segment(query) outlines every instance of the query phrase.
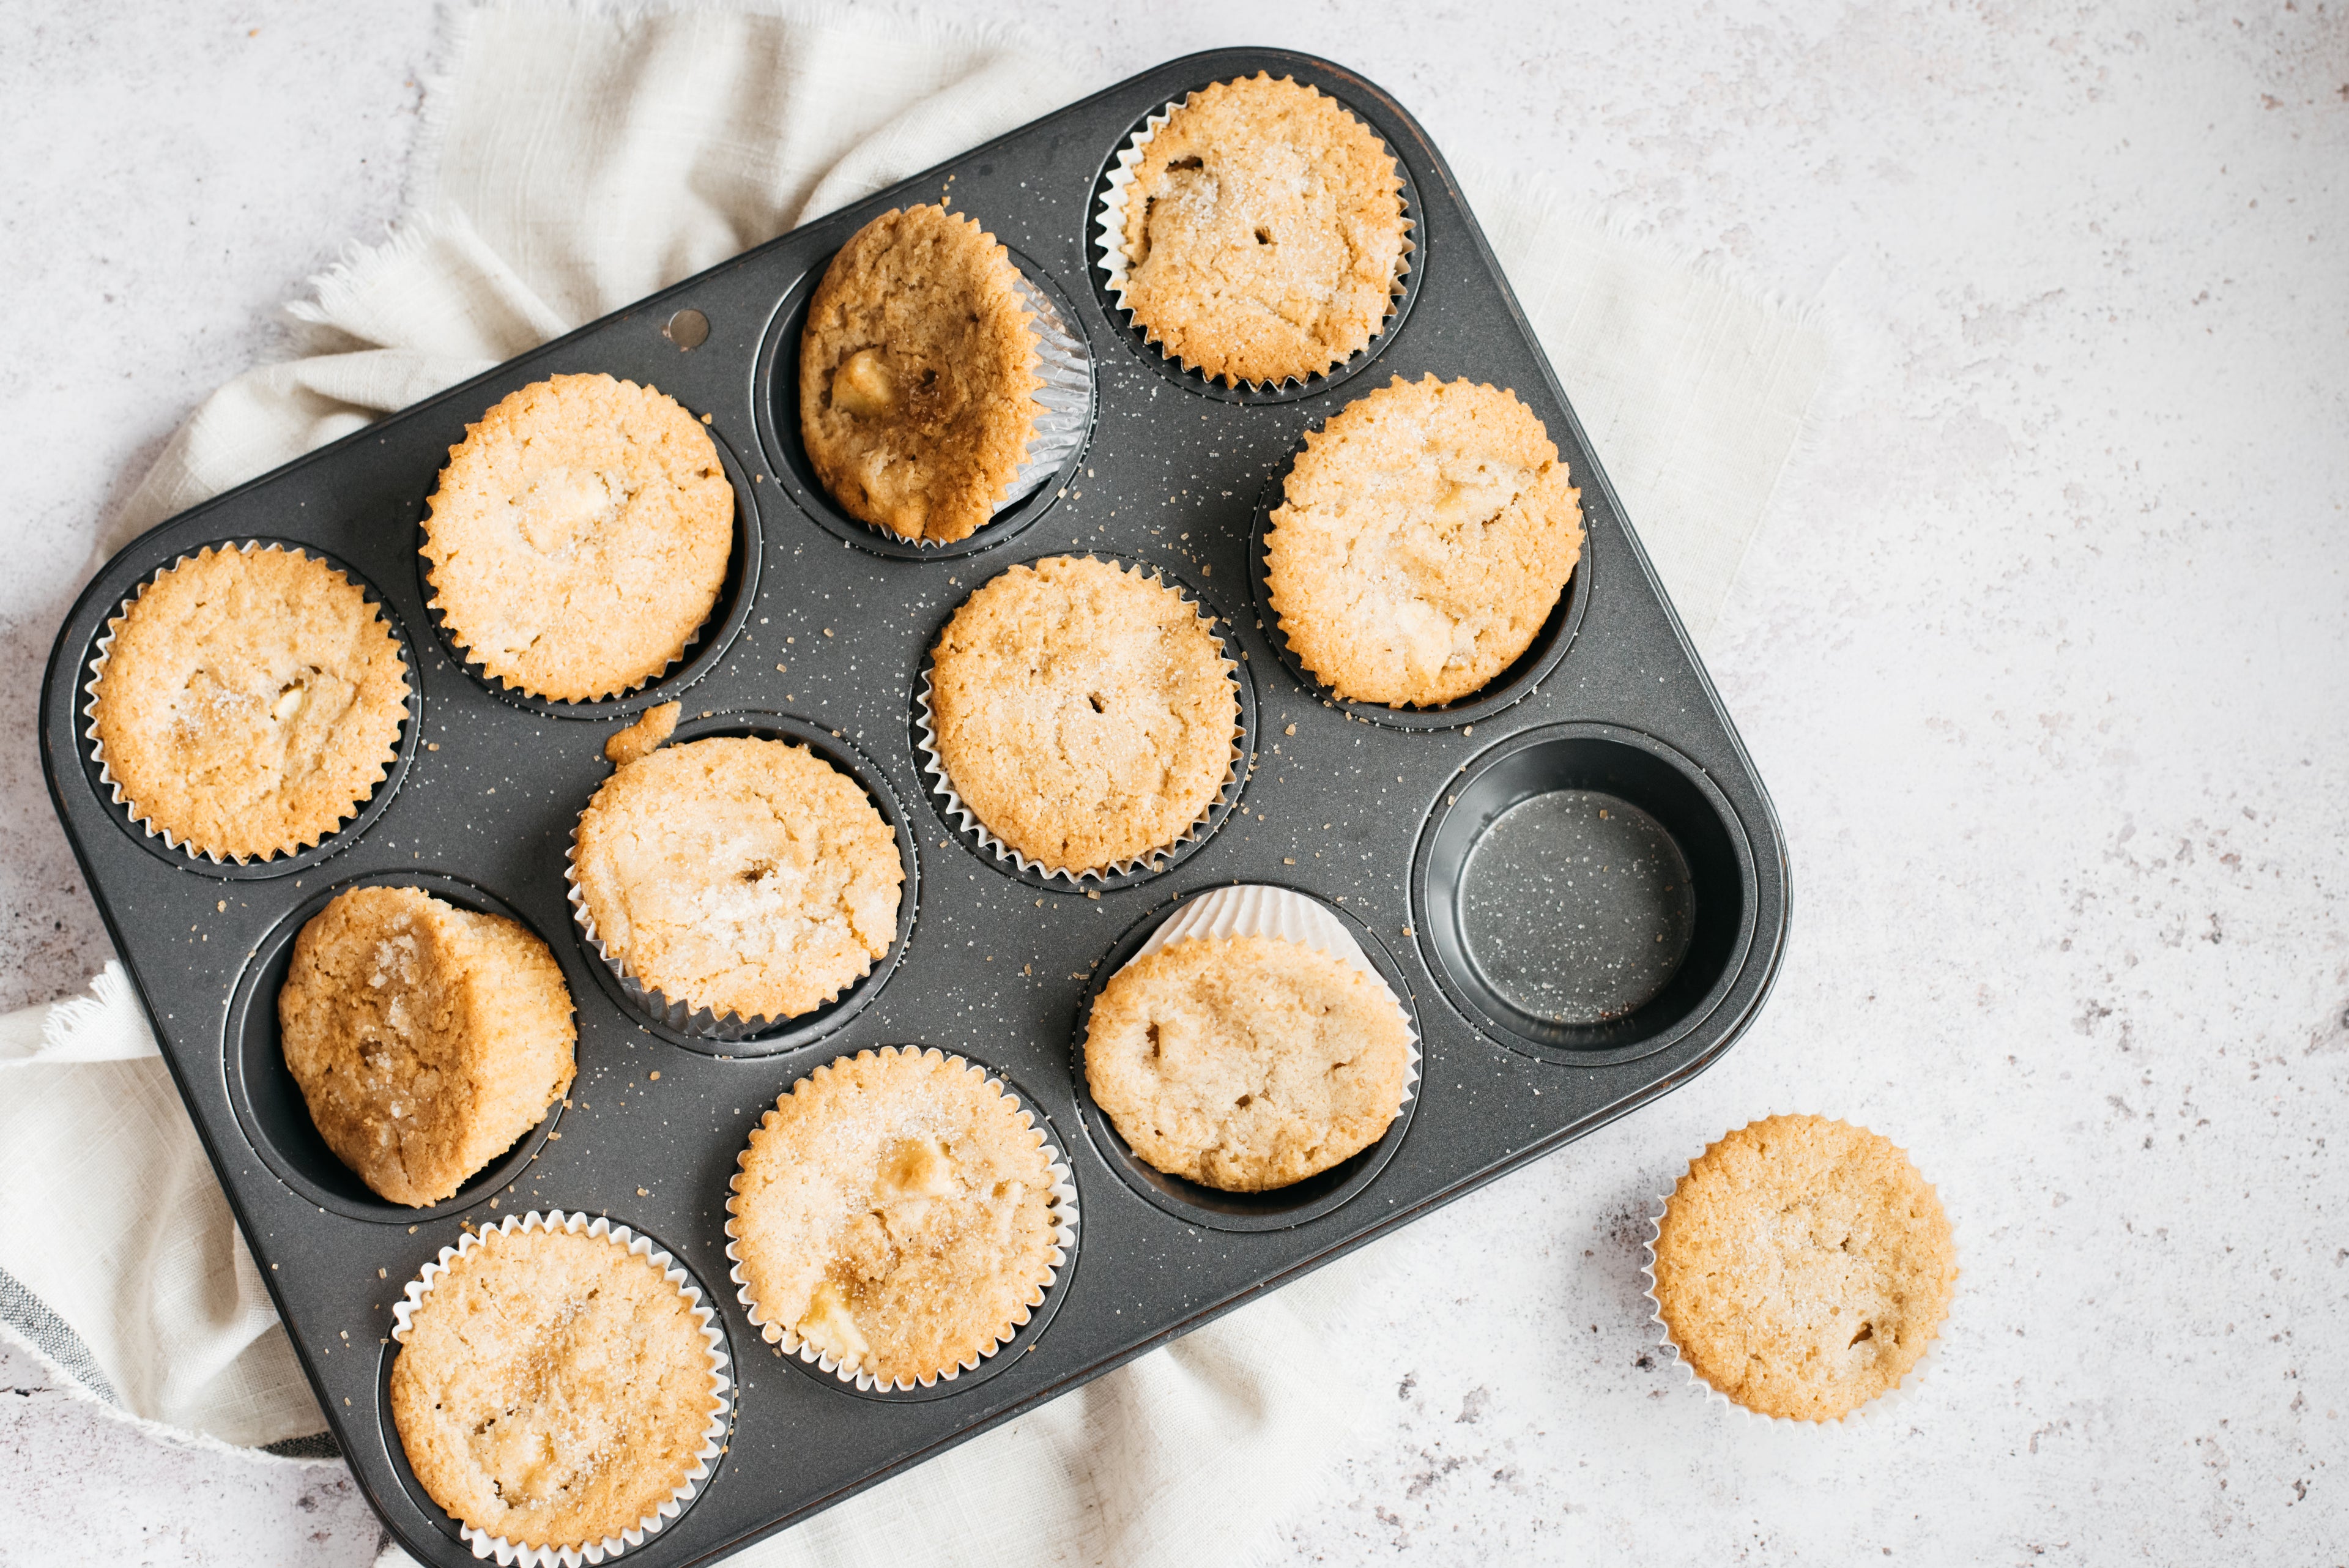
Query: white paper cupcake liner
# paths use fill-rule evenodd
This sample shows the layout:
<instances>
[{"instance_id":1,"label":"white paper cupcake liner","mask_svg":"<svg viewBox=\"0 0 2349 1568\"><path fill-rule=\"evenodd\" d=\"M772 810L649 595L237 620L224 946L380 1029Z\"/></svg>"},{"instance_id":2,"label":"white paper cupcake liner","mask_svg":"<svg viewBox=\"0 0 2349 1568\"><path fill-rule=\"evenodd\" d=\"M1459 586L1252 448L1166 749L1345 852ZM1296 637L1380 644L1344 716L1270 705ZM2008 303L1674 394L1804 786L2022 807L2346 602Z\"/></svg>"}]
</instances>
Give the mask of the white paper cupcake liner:
<instances>
[{"instance_id":1,"label":"white paper cupcake liner","mask_svg":"<svg viewBox=\"0 0 2349 1568\"><path fill-rule=\"evenodd\" d=\"M723 1015L708 1006L669 997L632 971L624 959L608 946L599 933L580 883L578 870L578 828L575 820L564 852L566 895L578 930L595 955L615 977L628 1000L642 1014L671 1029L694 1037L728 1042L742 1041L809 1015L804 1013L778 1017L742 1014L730 1008ZM868 978L887 955L885 950L882 958L872 961L863 973L848 981L818 1003L818 1008L828 1006Z\"/></svg>"},{"instance_id":2,"label":"white paper cupcake liner","mask_svg":"<svg viewBox=\"0 0 2349 1568\"><path fill-rule=\"evenodd\" d=\"M1786 1430L1824 1426L1865 1427L1884 1420L1906 1405L1928 1372L1956 1314L1962 1293L1953 1293L1949 1316L1939 1325L1921 1355L1897 1384L1844 1416L1822 1421L1772 1416L1751 1409L1711 1385L1682 1354L1663 1316L1655 1283L1655 1248L1668 1205L1680 1179L1654 1198L1644 1248L1648 1260L1641 1272L1660 1347L1676 1362L1694 1390L1744 1426ZM1816 1112L1774 1111L1751 1118L1746 1127L1774 1116L1820 1115ZM1683 1166L1682 1176L1713 1145L1708 1143ZM1829 1118L1867 1131L1866 1124L1842 1116Z\"/></svg>"},{"instance_id":3,"label":"white paper cupcake liner","mask_svg":"<svg viewBox=\"0 0 2349 1568\"><path fill-rule=\"evenodd\" d=\"M392 1339L405 1345L417 1312L455 1260L478 1248L489 1233L556 1230L604 1239L653 1265L688 1301L708 1348L711 1386L711 1411L695 1462L669 1496L622 1534L576 1545L532 1547L491 1535L460 1521L460 1534L476 1558L493 1558L499 1564L534 1568L577 1568L580 1563L599 1563L639 1544L678 1516L709 1475L726 1438L732 1389L723 1334L713 1309L685 1269L647 1238L605 1218L554 1210L507 1217L500 1225L465 1233L455 1246L447 1246L406 1286L402 1300L395 1303Z\"/></svg>"},{"instance_id":4,"label":"white paper cupcake liner","mask_svg":"<svg viewBox=\"0 0 2349 1568\"><path fill-rule=\"evenodd\" d=\"M1023 275L1017 279L1017 290L1030 310L1038 345L1040 386L1031 396L1040 408L1026 452L1004 497L993 508L997 515L1021 501L1050 478L1082 442L1090 423L1092 391L1092 362L1088 344L1072 331L1051 299Z\"/></svg>"},{"instance_id":5,"label":"white paper cupcake liner","mask_svg":"<svg viewBox=\"0 0 2349 1568\"><path fill-rule=\"evenodd\" d=\"M1095 218L1097 261L1119 310L1147 342L1186 371L1196 371L1196 367L1165 346L1154 331L1136 320L1126 298L1130 261L1124 251L1124 218L1136 168L1149 144L1175 110L1189 100L1169 101L1129 138L1117 155ZM1405 292L1415 250L1416 219L1412 210L1408 173L1397 158L1394 167L1403 182L1397 194L1402 206L1403 231L1385 316L1357 357L1369 354L1391 328ZM1275 381L1245 380L1235 383L1256 392L1302 385L1336 374L1352 361L1352 356L1320 371ZM1393 152L1371 127L1347 109L1348 115L1369 130L1391 158Z\"/></svg>"},{"instance_id":6,"label":"white paper cupcake liner","mask_svg":"<svg viewBox=\"0 0 2349 1568\"><path fill-rule=\"evenodd\" d=\"M1245 759L1243 729L1236 724L1226 776L1202 812L1180 835L1164 844L1102 867L1076 869L1051 866L1026 855L997 837L957 792L938 749L933 703L933 672L926 657L916 699L921 771L930 778L930 789L962 831L970 835L999 863L1009 861L1023 874L1036 874L1048 882L1064 878L1073 889L1088 881L1102 882L1133 872L1156 870L1162 861L1196 841L1211 824L1216 810L1238 778ZM1154 570L1085 551L1070 554L1110 562L1124 571L1173 592L1206 624L1236 692L1240 676L1226 637L1216 629L1217 618L1187 591Z\"/></svg>"},{"instance_id":7,"label":"white paper cupcake liner","mask_svg":"<svg viewBox=\"0 0 2349 1568\"><path fill-rule=\"evenodd\" d=\"M1049 1269L1036 1301L1022 1307L1005 1325L999 1336L955 1366L918 1378L900 1377L885 1384L869 1372L848 1366L802 1338L791 1325L765 1319L753 1296L739 1251L732 1191L749 1153L748 1145L737 1157L737 1175L730 1182L727 1258L734 1264L729 1273L748 1316L767 1342L864 1392L925 1390L974 1370L1009 1343L1050 1297L1074 1251L1080 1217L1072 1173L1066 1157L1009 1085L958 1055L949 1055L935 1047L885 1046L878 1053L885 1056L905 1052L983 1075L1019 1113L1025 1125L1039 1131L1049 1176L1055 1231ZM767 1127L778 1112L771 1106L759 1125Z\"/></svg>"},{"instance_id":8,"label":"white paper cupcake liner","mask_svg":"<svg viewBox=\"0 0 2349 1568\"><path fill-rule=\"evenodd\" d=\"M87 668L82 714L88 722L84 733L101 782L112 803L123 808L149 839L159 838L191 860L245 865L268 862L311 849L340 834L367 809L396 764L404 738L399 732L414 722L417 694L416 672L387 605L356 579L316 551L249 538L241 545L232 541L202 547L193 556L182 555L145 576L108 622ZM330 827L286 848L255 856L230 855L195 848L191 842L154 822L129 795L122 783L112 774L96 721L96 701L118 632L137 602L168 573L206 555L232 550L241 554L284 552L319 562L358 590L390 630L395 652L399 656L408 694L393 744L384 753L367 795L354 803Z\"/></svg>"},{"instance_id":9,"label":"white paper cupcake liner","mask_svg":"<svg viewBox=\"0 0 2349 1568\"><path fill-rule=\"evenodd\" d=\"M1177 940L1255 936L1281 938L1337 958L1376 983L1388 995L1403 1024L1408 1041L1408 1064L1397 1111L1412 1099L1420 1077L1421 1046L1411 1012L1341 920L1316 898L1287 888L1269 885L1234 885L1215 889L1186 901L1156 928L1118 972Z\"/></svg>"}]
</instances>

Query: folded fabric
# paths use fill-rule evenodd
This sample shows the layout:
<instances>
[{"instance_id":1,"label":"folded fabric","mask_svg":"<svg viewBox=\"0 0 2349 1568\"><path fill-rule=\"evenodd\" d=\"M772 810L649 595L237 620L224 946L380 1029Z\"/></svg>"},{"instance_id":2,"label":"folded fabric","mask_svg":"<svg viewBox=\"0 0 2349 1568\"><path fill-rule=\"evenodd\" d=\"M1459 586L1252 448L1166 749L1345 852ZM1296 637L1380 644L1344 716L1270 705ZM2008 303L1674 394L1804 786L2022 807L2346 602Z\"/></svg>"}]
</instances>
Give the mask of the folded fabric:
<instances>
[{"instance_id":1,"label":"folded fabric","mask_svg":"<svg viewBox=\"0 0 2349 1568\"><path fill-rule=\"evenodd\" d=\"M414 213L388 244L351 255L294 309L305 357L249 371L210 398L174 439L107 535L109 550L163 518L565 331L1038 116L1077 96L1061 68L1013 38L893 17L717 9L663 12L505 5L456 13L413 162ZM119 966L109 964L87 998L0 1018L0 1316L83 1383L138 1415L242 1445L316 1433L324 1424ZM750 1563L1222 1561L1242 1556L1336 1449L1371 1380L1349 1352L1343 1314L1378 1269L1375 1247L746 1552ZM1827 368L1826 342L1814 326L1520 188L1470 175L1471 195L1507 272L1693 634L1710 629Z\"/></svg>"}]
</instances>

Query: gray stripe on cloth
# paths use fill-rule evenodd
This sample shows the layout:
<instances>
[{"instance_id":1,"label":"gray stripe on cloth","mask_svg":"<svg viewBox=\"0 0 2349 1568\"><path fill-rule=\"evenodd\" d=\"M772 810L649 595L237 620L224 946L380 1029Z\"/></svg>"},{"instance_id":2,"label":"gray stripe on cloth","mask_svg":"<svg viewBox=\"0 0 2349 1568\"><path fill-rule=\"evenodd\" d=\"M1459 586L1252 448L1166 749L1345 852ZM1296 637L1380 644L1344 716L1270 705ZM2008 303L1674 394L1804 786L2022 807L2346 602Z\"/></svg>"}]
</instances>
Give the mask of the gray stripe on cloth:
<instances>
[{"instance_id":1,"label":"gray stripe on cloth","mask_svg":"<svg viewBox=\"0 0 2349 1568\"><path fill-rule=\"evenodd\" d=\"M80 1337L36 1295L5 1271L0 1271L0 1318L32 1344L36 1350L91 1394L119 1408L123 1401Z\"/></svg>"}]
</instances>

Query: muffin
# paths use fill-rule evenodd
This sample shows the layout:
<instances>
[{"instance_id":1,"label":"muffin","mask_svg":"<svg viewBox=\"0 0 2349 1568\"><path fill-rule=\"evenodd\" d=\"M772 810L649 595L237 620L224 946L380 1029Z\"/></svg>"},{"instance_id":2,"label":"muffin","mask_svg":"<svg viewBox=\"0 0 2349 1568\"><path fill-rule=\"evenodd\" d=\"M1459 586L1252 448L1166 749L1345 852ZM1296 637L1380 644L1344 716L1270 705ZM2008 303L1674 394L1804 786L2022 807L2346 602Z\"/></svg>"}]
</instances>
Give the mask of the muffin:
<instances>
[{"instance_id":1,"label":"muffin","mask_svg":"<svg viewBox=\"0 0 2349 1568\"><path fill-rule=\"evenodd\" d=\"M1476 692L1526 651L1550 615L1579 558L1584 536L1578 493L1539 419L1509 391L1430 377L1413 384L1400 380L1349 404L1312 435L1290 469L1266 538L1268 597L1291 651L1305 670L1341 698L1397 707L1444 705Z\"/></svg>"},{"instance_id":2,"label":"muffin","mask_svg":"<svg viewBox=\"0 0 2349 1568\"><path fill-rule=\"evenodd\" d=\"M733 1182L727 1229L742 1302L769 1341L887 1386L927 1386L992 1354L1040 1305L1073 1236L1073 1201L1030 1113L978 1068L934 1050L890 1047L830 1062L792 1086L752 1134Z\"/></svg>"},{"instance_id":3,"label":"muffin","mask_svg":"<svg viewBox=\"0 0 2349 1568\"><path fill-rule=\"evenodd\" d=\"M1381 1138L1404 1100L1412 1058L1411 1036L1400 1007L1384 984L1336 954L1278 935L1242 934L1179 939L1133 960L1110 979L1094 1003L1083 1045L1086 1084L1092 1099L1139 1158L1161 1171L1220 1189L1254 1193L1287 1187L1343 1162Z\"/></svg>"},{"instance_id":4,"label":"muffin","mask_svg":"<svg viewBox=\"0 0 2349 1568\"><path fill-rule=\"evenodd\" d=\"M396 1313L398 1350L388 1389L394 1425L414 1476L435 1502L481 1537L479 1556L498 1542L534 1548L618 1548L627 1532L657 1528L692 1491L718 1449L710 1432L728 1403L706 1307L667 1256L598 1220L533 1214L445 1250Z\"/></svg>"},{"instance_id":5,"label":"muffin","mask_svg":"<svg viewBox=\"0 0 2349 1568\"><path fill-rule=\"evenodd\" d=\"M858 784L803 745L750 737L719 737L665 747L623 765L601 786L579 819L573 855L574 904L592 941L617 972L657 996L657 1007L674 1002L721 1022L730 1014L751 1024L802 1015L828 1002L869 971L894 942L904 873L895 834Z\"/></svg>"},{"instance_id":6,"label":"muffin","mask_svg":"<svg viewBox=\"0 0 2349 1568\"><path fill-rule=\"evenodd\" d=\"M434 608L467 659L492 679L534 697L569 701L603 699L636 690L681 659L716 605L732 552L736 498L710 435L692 414L657 389L602 374L561 375L524 387L496 403L450 452L422 528Z\"/></svg>"},{"instance_id":7,"label":"muffin","mask_svg":"<svg viewBox=\"0 0 2349 1568\"><path fill-rule=\"evenodd\" d=\"M1899 1147L1869 1130L1812 1116L1775 1116L1729 1133L1692 1163L1665 1204L1652 1243L1652 1297L1670 1342L1697 1377L1731 1401L1764 1416L1816 1422L1837 1419L1899 1384L1926 1353L1948 1314L1958 1273L1951 1230L1936 1193Z\"/></svg>"},{"instance_id":8,"label":"muffin","mask_svg":"<svg viewBox=\"0 0 2349 1568\"><path fill-rule=\"evenodd\" d=\"M1129 182L1114 182L1108 213L1111 284L1137 327L1170 358L1224 383L1274 383L1326 372L1363 349L1382 328L1405 266L1407 228L1395 160L1368 126L1313 88L1261 74L1195 91L1140 143Z\"/></svg>"},{"instance_id":9,"label":"muffin","mask_svg":"<svg viewBox=\"0 0 2349 1568\"><path fill-rule=\"evenodd\" d=\"M800 347L801 430L804 450L826 490L854 517L901 537L940 544L967 537L1058 464L1081 439L1091 387L1086 351L1050 303L1021 276L1003 246L968 218L928 204L885 213L857 232L833 258L812 299Z\"/></svg>"},{"instance_id":10,"label":"muffin","mask_svg":"<svg viewBox=\"0 0 2349 1568\"><path fill-rule=\"evenodd\" d=\"M1231 776L1240 713L1233 668L1209 620L1177 591L1142 571L1088 557L1061 556L1011 567L966 599L932 649L928 718L934 763L962 805L995 840L1050 870L1076 876L1147 861L1200 824Z\"/></svg>"},{"instance_id":11,"label":"muffin","mask_svg":"<svg viewBox=\"0 0 2349 1568\"><path fill-rule=\"evenodd\" d=\"M299 933L277 1003L284 1058L328 1148L378 1196L418 1208L441 1201L539 1123L574 1079L575 1029L568 987L547 945L514 920L458 908L414 888L374 886L347 890L309 920Z\"/></svg>"},{"instance_id":12,"label":"muffin","mask_svg":"<svg viewBox=\"0 0 2349 1568\"><path fill-rule=\"evenodd\" d=\"M109 625L88 686L88 736L106 779L134 820L189 854L243 862L297 852L333 834L367 801L387 776L408 711L409 680L398 641L381 613L343 573L293 548L210 546L159 573Z\"/></svg>"}]
</instances>

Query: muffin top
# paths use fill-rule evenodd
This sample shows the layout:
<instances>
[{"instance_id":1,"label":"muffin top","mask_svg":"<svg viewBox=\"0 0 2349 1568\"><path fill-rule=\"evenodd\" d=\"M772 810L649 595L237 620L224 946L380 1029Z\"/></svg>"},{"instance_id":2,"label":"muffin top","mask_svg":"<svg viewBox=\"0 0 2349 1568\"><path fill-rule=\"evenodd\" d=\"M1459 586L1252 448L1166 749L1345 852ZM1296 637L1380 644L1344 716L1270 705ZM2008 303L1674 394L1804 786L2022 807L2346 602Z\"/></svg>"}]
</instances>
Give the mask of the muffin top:
<instances>
[{"instance_id":1,"label":"muffin top","mask_svg":"<svg viewBox=\"0 0 2349 1568\"><path fill-rule=\"evenodd\" d=\"M391 1376L391 1410L402 1447L419 1484L451 1516L492 1536L531 1546L590 1545L636 1527L673 1495L696 1467L719 1395L706 1338L688 1296L648 1261L611 1239L561 1229L496 1230L452 1259L413 1313Z\"/></svg>"},{"instance_id":2,"label":"muffin top","mask_svg":"<svg viewBox=\"0 0 2349 1568\"><path fill-rule=\"evenodd\" d=\"M1729 1133L1692 1164L1669 1199L1654 1244L1654 1297L1674 1345L1705 1383L1744 1407L1767 1416L1814 1421L1837 1419L1897 1385L1924 1355L1947 1315L1958 1274L1952 1232L1938 1197L1900 1148L1869 1130L1812 1116L1777 1116Z\"/></svg>"},{"instance_id":3,"label":"muffin top","mask_svg":"<svg viewBox=\"0 0 2349 1568\"><path fill-rule=\"evenodd\" d=\"M1010 568L978 589L960 607L933 647L930 703L937 754L955 791L996 838L1049 868L1079 872L1121 866L1170 844L1203 817L1231 773L1239 703L1227 661L1206 619L1175 590L1141 572L1085 557L1055 557Z\"/></svg>"},{"instance_id":4,"label":"muffin top","mask_svg":"<svg viewBox=\"0 0 2349 1568\"><path fill-rule=\"evenodd\" d=\"M828 1002L867 971L894 941L904 873L895 833L857 784L801 744L756 738L720 737L666 747L622 766L603 784L579 819L574 871L598 941L640 981L667 997L747 1019L796 1017Z\"/></svg>"},{"instance_id":5,"label":"muffin top","mask_svg":"<svg viewBox=\"0 0 2349 1568\"><path fill-rule=\"evenodd\" d=\"M538 1122L573 1080L575 1033L572 1002L560 968L543 941L512 919L457 908L414 888L374 886L342 893L302 928L278 1001L283 1054L322 1137L335 1154L377 1193L392 1201L418 1207L441 1201Z\"/></svg>"},{"instance_id":6,"label":"muffin top","mask_svg":"<svg viewBox=\"0 0 2349 1568\"><path fill-rule=\"evenodd\" d=\"M1403 1101L1410 1057L1409 1033L1397 1002L1383 985L1334 955L1274 935L1176 940L1119 970L1095 1000L1083 1051L1088 1090L1137 1156L1162 1171L1226 1190L1257 1191L1286 1187L1348 1159L1382 1137Z\"/></svg>"},{"instance_id":7,"label":"muffin top","mask_svg":"<svg viewBox=\"0 0 2349 1568\"><path fill-rule=\"evenodd\" d=\"M856 233L834 257L812 299L801 345L801 417L803 445L824 487L854 517L907 538L952 542L988 524L1012 483L1036 425L1039 350L1017 271L1005 248L970 219L926 204L883 213Z\"/></svg>"},{"instance_id":8,"label":"muffin top","mask_svg":"<svg viewBox=\"0 0 2349 1568\"><path fill-rule=\"evenodd\" d=\"M1430 377L1413 384L1400 380L1349 404L1308 440L1287 477L1266 541L1269 600L1292 651L1306 669L1342 698L1391 705L1443 705L1477 691L1526 651L1548 617L1579 558L1584 535L1578 493L1540 420L1509 391Z\"/></svg>"},{"instance_id":9,"label":"muffin top","mask_svg":"<svg viewBox=\"0 0 2349 1568\"><path fill-rule=\"evenodd\" d=\"M984 1355L1024 1324L1061 1262L1050 1168L1032 1117L978 1068L937 1052L891 1047L831 1062L792 1086L752 1134L734 1182L728 1226L753 1318L789 1347L803 1341L846 1368L899 1386L924 1382Z\"/></svg>"},{"instance_id":10,"label":"muffin top","mask_svg":"<svg viewBox=\"0 0 2349 1568\"><path fill-rule=\"evenodd\" d=\"M1406 227L1395 161L1367 125L1312 88L1263 74L1194 91L1143 147L1124 203L1122 242L1127 269L1122 301L1140 328L1166 352L1214 379L1268 383L1325 372L1363 348L1381 328L1402 266Z\"/></svg>"},{"instance_id":11,"label":"muffin top","mask_svg":"<svg viewBox=\"0 0 2349 1568\"><path fill-rule=\"evenodd\" d=\"M423 526L433 601L454 640L488 675L533 696L562 701L595 700L631 691L682 657L716 604L732 551L735 498L711 437L685 408L651 388L592 373L557 376L516 390L493 406L451 451Z\"/></svg>"},{"instance_id":12,"label":"muffin top","mask_svg":"<svg viewBox=\"0 0 2349 1568\"><path fill-rule=\"evenodd\" d=\"M112 640L91 683L90 732L132 815L191 852L235 860L265 859L315 845L355 814L386 776L407 711L409 679L397 640L380 613L343 574L295 550L210 547L160 573L109 626Z\"/></svg>"}]
</instances>

